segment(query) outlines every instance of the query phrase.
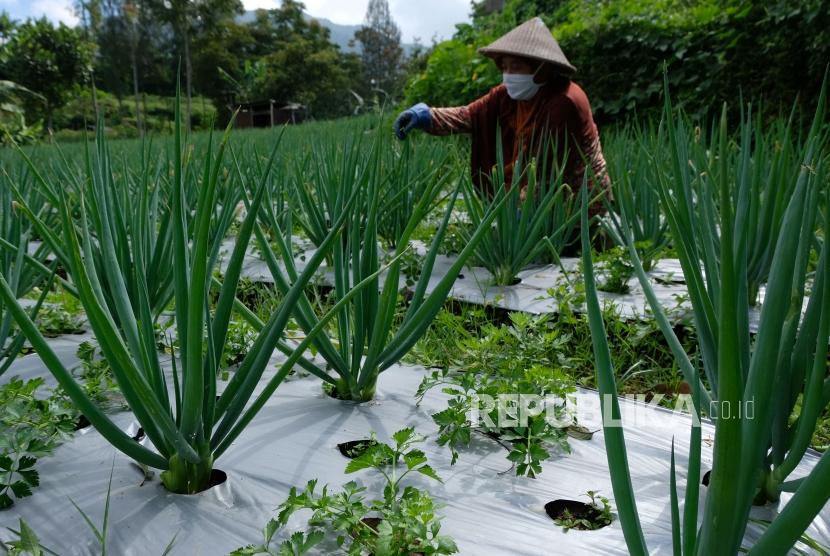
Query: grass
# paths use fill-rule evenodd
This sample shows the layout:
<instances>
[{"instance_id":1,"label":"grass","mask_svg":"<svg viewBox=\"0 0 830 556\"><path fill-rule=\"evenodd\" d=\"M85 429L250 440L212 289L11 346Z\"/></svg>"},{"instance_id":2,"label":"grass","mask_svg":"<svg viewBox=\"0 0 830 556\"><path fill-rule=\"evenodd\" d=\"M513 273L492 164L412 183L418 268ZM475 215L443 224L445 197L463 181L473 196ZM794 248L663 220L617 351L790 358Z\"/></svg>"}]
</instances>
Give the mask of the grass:
<instances>
[{"instance_id":1,"label":"grass","mask_svg":"<svg viewBox=\"0 0 830 556\"><path fill-rule=\"evenodd\" d=\"M586 315L569 311L527 319L526 315L450 300L438 314L427 332L406 357L404 361L430 368L462 369L485 365L494 365L496 358L519 368L528 368L541 364L560 369L578 385L590 388L597 386L589 326ZM643 321L623 319L609 306L604 312L616 368L621 369L618 383L621 393L634 396L652 393L664 393L661 403L672 409L682 378L670 348L655 324ZM678 325L678 332L682 332L689 354L696 351L694 331ZM523 321L521 334L513 323L514 319Z\"/></svg>"},{"instance_id":2,"label":"grass","mask_svg":"<svg viewBox=\"0 0 830 556\"><path fill-rule=\"evenodd\" d=\"M53 124L57 130L54 135L54 139L61 142L84 140L84 130L96 122L96 116L91 93L83 90L80 94L75 95L53 115ZM130 93L120 100L114 95L100 90L96 92L99 112L106 122L105 133L110 138L134 138L139 136L136 118L135 97ZM174 133L173 122L176 98L144 94L139 105L142 115L143 128L153 133ZM205 130L217 113L211 100L198 96L192 98L193 129Z\"/></svg>"}]
</instances>

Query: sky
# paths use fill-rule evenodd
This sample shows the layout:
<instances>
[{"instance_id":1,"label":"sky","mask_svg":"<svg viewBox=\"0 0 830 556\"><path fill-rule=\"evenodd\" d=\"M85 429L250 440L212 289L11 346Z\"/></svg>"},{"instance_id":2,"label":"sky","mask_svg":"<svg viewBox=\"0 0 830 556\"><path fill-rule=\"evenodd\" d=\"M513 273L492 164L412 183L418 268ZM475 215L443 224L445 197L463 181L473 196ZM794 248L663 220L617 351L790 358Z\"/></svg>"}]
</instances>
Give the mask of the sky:
<instances>
[{"instance_id":1,"label":"sky","mask_svg":"<svg viewBox=\"0 0 830 556\"><path fill-rule=\"evenodd\" d=\"M470 0L388 0L393 18L401 29L403 42L410 43L418 36L424 44L429 44L434 36L439 40L451 38L456 23L469 22ZM12 18L17 20L45 15L54 22L60 21L73 25L77 23L77 18L73 12L71 0L0 0L0 11L7 11ZM307 12L316 17L325 17L336 23L347 24L361 24L364 18L368 0L304 0ZM265 9L274 8L279 4L279 0L243 0L244 7L249 10L261 8Z\"/></svg>"}]
</instances>

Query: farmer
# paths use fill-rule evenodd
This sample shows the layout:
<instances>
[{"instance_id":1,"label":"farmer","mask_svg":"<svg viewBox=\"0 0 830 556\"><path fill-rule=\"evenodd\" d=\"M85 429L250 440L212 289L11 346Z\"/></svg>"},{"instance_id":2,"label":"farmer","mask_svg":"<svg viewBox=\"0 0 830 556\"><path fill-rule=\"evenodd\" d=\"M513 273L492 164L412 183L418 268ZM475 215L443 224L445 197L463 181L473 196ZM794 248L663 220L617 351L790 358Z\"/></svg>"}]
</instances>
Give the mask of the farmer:
<instances>
[{"instance_id":1,"label":"farmer","mask_svg":"<svg viewBox=\"0 0 830 556\"><path fill-rule=\"evenodd\" d=\"M416 104L399 115L394 124L395 135L402 141L412 129L419 128L431 134L472 133L471 161L472 179L477 188L491 191L490 176L497 161L497 134L501 134L506 185L511 184L513 166L520 157L524 167L529 157L538 156L543 143L555 144L556 164L564 170L563 179L575 192L581 187L586 170L585 160L590 164L589 183L595 197L597 184L607 192L610 184L597 130L586 93L569 78L576 70L567 60L557 42L540 18L534 18L519 26L479 52L493 59L503 74L503 83L467 106L447 108L432 108L423 103ZM592 204L592 214L601 211L602 202ZM521 182L523 197L527 181L524 177ZM553 147L548 146L547 157L553 157Z\"/></svg>"}]
</instances>

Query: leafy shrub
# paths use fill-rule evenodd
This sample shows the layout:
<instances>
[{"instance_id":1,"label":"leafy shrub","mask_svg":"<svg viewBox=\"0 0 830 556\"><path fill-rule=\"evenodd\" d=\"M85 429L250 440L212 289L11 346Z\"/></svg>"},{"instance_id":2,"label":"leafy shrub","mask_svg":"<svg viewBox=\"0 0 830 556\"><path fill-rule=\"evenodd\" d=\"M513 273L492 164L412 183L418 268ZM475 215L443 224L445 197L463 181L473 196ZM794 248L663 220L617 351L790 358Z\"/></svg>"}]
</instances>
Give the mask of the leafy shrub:
<instances>
[{"instance_id":1,"label":"leafy shrub","mask_svg":"<svg viewBox=\"0 0 830 556\"><path fill-rule=\"evenodd\" d=\"M431 416L439 428L438 444L450 446L453 465L457 460L459 447L469 446L473 431L500 440L509 451L507 457L515 466L516 474L535 478L542 470L541 463L550 457L549 446L569 453L568 424L576 424L565 403L575 389L573 379L565 372L551 347L560 347L569 339L546 325L551 316L532 316L522 313L509 313L510 325L485 324L476 336L468 334L446 342L451 363L425 377L416 395L419 404L428 391L437 388L453 397L448 400L447 408ZM469 416L480 407L480 397L486 395L495 400L501 396L514 394L546 396L546 412L528 416L525 425L517 419L520 406L491 407L478 424L469 421ZM500 426L499 418L502 414L516 420L517 426ZM447 312L438 317L437 324L452 327L454 318L447 322ZM416 347L413 358L425 361L420 356L423 352Z\"/></svg>"},{"instance_id":2,"label":"leafy shrub","mask_svg":"<svg viewBox=\"0 0 830 556\"><path fill-rule=\"evenodd\" d=\"M65 106L57 111L54 116L55 138L60 141L83 140L85 129L93 129L96 121L93 98L91 90L79 90ZM104 118L107 136L114 138L130 138L139 136L136 120L135 99L131 96L119 100L115 95L102 91L96 91L99 114ZM140 108L143 125L147 131L172 133L175 101L174 97L165 97L153 95L143 95ZM212 120L216 115L216 109L211 101L202 97L194 97L192 101L192 126L194 130L209 129Z\"/></svg>"},{"instance_id":3,"label":"leafy shrub","mask_svg":"<svg viewBox=\"0 0 830 556\"><path fill-rule=\"evenodd\" d=\"M493 86L499 82L500 75L494 64L487 58L477 53L477 48L483 44L466 44L456 38L441 43L435 47L428 59L425 72L414 77L408 86L406 95L408 103L424 102L433 106L451 106L465 104L484 94Z\"/></svg>"},{"instance_id":4,"label":"leafy shrub","mask_svg":"<svg viewBox=\"0 0 830 556\"><path fill-rule=\"evenodd\" d=\"M14 82L0 79L0 145L10 143L23 144L32 143L42 127L39 123L32 125L25 122L25 101L42 100L41 96Z\"/></svg>"},{"instance_id":5,"label":"leafy shrub","mask_svg":"<svg viewBox=\"0 0 830 556\"><path fill-rule=\"evenodd\" d=\"M534 15L542 17L578 71L576 79L587 91L597 120L601 122L660 109L663 64L668 68L671 96L682 103L692 115L701 117L719 109L721 103L742 94L745 98L764 99L768 110L789 109L797 95L810 109L817 100L824 71L830 57L830 4L817 0L754 2L747 0L660 0L654 1L632 0L602 1L566 0L562 2L508 0L502 12L486 15L477 10L472 25L460 25L454 38L435 46L424 72L411 80L407 88L407 101L443 106L469 103L500 80L493 63L474 51Z\"/></svg>"},{"instance_id":6,"label":"leafy shrub","mask_svg":"<svg viewBox=\"0 0 830 556\"><path fill-rule=\"evenodd\" d=\"M373 468L385 481L382 498L367 499L369 492L354 481L346 483L340 492L330 493L328 485L317 491L317 479L310 480L302 491L292 486L288 498L277 508L278 516L269 521L264 530L264 543L258 546L251 545L234 550L230 556L249 556L261 554L297 555L305 554L332 533L342 553L387 555L420 554L427 556L454 554L459 551L451 537L441 535L441 516L436 512L440 507L427 491L402 483L404 478L411 473L418 473L434 480L442 482L428 462L425 453L414 445L426 440L411 427L397 431L392 435L393 445L378 442L373 434L368 448L347 465L345 472L352 473ZM270 546L276 533L286 526L291 516L302 510L312 511L308 531L297 531L281 544L278 552Z\"/></svg>"},{"instance_id":7,"label":"leafy shrub","mask_svg":"<svg viewBox=\"0 0 830 556\"><path fill-rule=\"evenodd\" d=\"M44 399L39 391L45 382L40 378L24 381L17 376L0 388L0 510L13 505L13 497L18 499L31 495L33 489L39 485L39 476L34 467L37 459L46 455L71 436L78 414L65 400L59 391Z\"/></svg>"}]
</instances>

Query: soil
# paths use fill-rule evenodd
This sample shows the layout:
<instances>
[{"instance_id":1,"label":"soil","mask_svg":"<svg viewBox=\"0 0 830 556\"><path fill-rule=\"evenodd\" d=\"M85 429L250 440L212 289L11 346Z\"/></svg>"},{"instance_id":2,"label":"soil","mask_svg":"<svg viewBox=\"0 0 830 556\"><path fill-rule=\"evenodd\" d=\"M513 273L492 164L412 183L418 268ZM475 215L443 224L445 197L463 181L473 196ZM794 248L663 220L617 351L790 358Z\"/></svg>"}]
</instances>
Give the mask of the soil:
<instances>
[{"instance_id":1,"label":"soil","mask_svg":"<svg viewBox=\"0 0 830 556\"><path fill-rule=\"evenodd\" d=\"M666 383L658 383L645 393L645 401L649 402L653 399L655 395L660 394L667 396L673 397L677 395L691 395L692 391L691 387L686 381L681 382L675 387Z\"/></svg>"},{"instance_id":2,"label":"soil","mask_svg":"<svg viewBox=\"0 0 830 556\"><path fill-rule=\"evenodd\" d=\"M81 414L78 418L75 425L74 430L77 431L91 426L91 422L87 419L85 415Z\"/></svg>"},{"instance_id":3,"label":"soil","mask_svg":"<svg viewBox=\"0 0 830 556\"><path fill-rule=\"evenodd\" d=\"M507 309L489 304L484 306L476 304L469 303L452 298L449 298L445 301L444 308L448 311L457 316L464 315L464 308L471 308L477 310L484 310L487 322L497 326L511 323L510 316L511 311Z\"/></svg>"},{"instance_id":4,"label":"soil","mask_svg":"<svg viewBox=\"0 0 830 556\"><path fill-rule=\"evenodd\" d=\"M270 284L257 282L256 286L261 289L254 288L237 290L237 298L249 309L255 312L261 304L267 301L269 297L277 295L276 287Z\"/></svg>"},{"instance_id":5,"label":"soil","mask_svg":"<svg viewBox=\"0 0 830 556\"><path fill-rule=\"evenodd\" d=\"M227 481L227 475L224 471L215 468L211 470L210 479L208 489L222 484Z\"/></svg>"},{"instance_id":6,"label":"soil","mask_svg":"<svg viewBox=\"0 0 830 556\"><path fill-rule=\"evenodd\" d=\"M601 520L602 512L593 506L576 500L559 499L546 503L545 510L548 516L555 521L568 518L585 519L597 525L596 529L604 527L608 524L603 524ZM578 530L589 530L589 529L577 523L571 528ZM568 511L570 516L566 515Z\"/></svg>"},{"instance_id":7,"label":"soil","mask_svg":"<svg viewBox=\"0 0 830 556\"><path fill-rule=\"evenodd\" d=\"M377 531L379 525L382 521L382 519L377 517L364 517L361 521L375 531Z\"/></svg>"},{"instance_id":8,"label":"soil","mask_svg":"<svg viewBox=\"0 0 830 556\"><path fill-rule=\"evenodd\" d=\"M672 285L685 284L685 280L681 272L671 276L667 275L654 275L652 276L655 281L661 284L670 286Z\"/></svg>"},{"instance_id":9,"label":"soil","mask_svg":"<svg viewBox=\"0 0 830 556\"><path fill-rule=\"evenodd\" d=\"M359 457L365 453L370 448L379 445L377 441L370 439L358 439L355 440L344 442L337 445L338 449L343 456L350 459L354 459ZM388 466L392 463L391 458L383 463Z\"/></svg>"},{"instance_id":10,"label":"soil","mask_svg":"<svg viewBox=\"0 0 830 556\"><path fill-rule=\"evenodd\" d=\"M57 331L47 332L40 332L46 338L52 339L57 338L68 335L80 335L85 333L87 329L78 327L80 328L75 328Z\"/></svg>"}]
</instances>

